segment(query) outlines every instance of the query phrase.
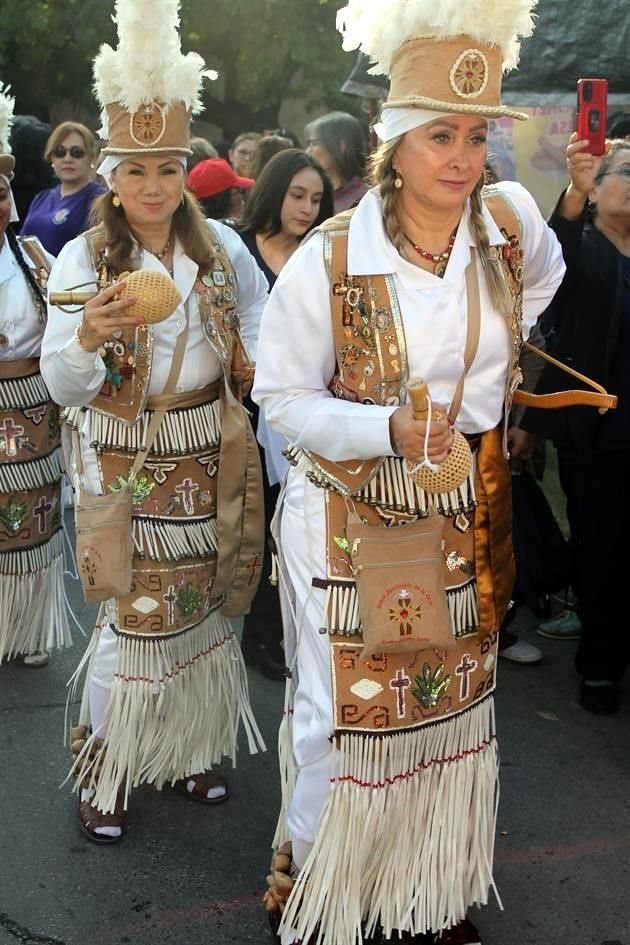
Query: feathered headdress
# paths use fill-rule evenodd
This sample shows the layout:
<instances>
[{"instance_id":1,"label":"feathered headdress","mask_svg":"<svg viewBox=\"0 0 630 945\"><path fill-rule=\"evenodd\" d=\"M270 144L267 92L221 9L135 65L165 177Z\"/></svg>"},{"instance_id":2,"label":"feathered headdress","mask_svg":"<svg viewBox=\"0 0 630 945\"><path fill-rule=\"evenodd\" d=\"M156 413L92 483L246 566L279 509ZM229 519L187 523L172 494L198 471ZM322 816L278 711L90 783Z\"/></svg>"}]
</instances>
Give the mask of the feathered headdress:
<instances>
[{"instance_id":1,"label":"feathered headdress","mask_svg":"<svg viewBox=\"0 0 630 945\"><path fill-rule=\"evenodd\" d=\"M15 99L10 94L10 87L4 85L0 80L0 174L10 179L15 165L15 160L11 153L11 149L9 140L9 136L14 110Z\"/></svg>"},{"instance_id":2,"label":"feathered headdress","mask_svg":"<svg viewBox=\"0 0 630 945\"><path fill-rule=\"evenodd\" d=\"M95 92L102 108L102 134L109 142L103 154L154 153L169 151L188 153L190 118L202 109L201 88L204 76L210 76L201 57L192 51L183 56L178 28L180 0L116 0L114 20L117 25L119 41L116 51L106 44L101 47L94 63Z\"/></svg>"},{"instance_id":3,"label":"feathered headdress","mask_svg":"<svg viewBox=\"0 0 630 945\"><path fill-rule=\"evenodd\" d=\"M386 108L415 107L443 112L479 113L490 117L505 115L522 118L527 116L500 106L500 90L502 73L515 67L518 62L521 38L532 34L534 26L533 10L538 0L389 0L348 0L348 5L338 12L337 26L344 38L343 47L347 50L359 48L376 62L370 72L391 75L391 86Z\"/></svg>"}]
</instances>

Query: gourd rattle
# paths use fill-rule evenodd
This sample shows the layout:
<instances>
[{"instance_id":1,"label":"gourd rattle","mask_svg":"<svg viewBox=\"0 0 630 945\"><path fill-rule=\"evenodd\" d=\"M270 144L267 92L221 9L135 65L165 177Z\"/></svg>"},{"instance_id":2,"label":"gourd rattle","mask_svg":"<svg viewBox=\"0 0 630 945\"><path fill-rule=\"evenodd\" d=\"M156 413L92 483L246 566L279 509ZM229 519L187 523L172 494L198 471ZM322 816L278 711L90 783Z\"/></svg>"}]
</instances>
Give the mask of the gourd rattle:
<instances>
[{"instance_id":1,"label":"gourd rattle","mask_svg":"<svg viewBox=\"0 0 630 945\"><path fill-rule=\"evenodd\" d=\"M118 277L119 281L125 279L126 285L116 298L135 296L136 300L126 311L128 315L142 317L146 323L153 324L163 321L173 313L181 301L181 296L173 280L159 270L142 269L123 274ZM51 304L64 309L64 306L83 306L101 290L98 289L79 291L72 289L66 291L50 292L48 299Z\"/></svg>"},{"instance_id":2,"label":"gourd rattle","mask_svg":"<svg viewBox=\"0 0 630 945\"><path fill-rule=\"evenodd\" d=\"M455 490L465 482L472 467L472 455L468 442L461 432L455 430L451 451L447 457L439 466L432 468L428 465L410 464L407 460L407 469L414 480L422 489L431 494L447 493ZM429 412L429 393L427 384L423 379L415 378L408 381L407 390L412 404L414 420L427 420Z\"/></svg>"}]
</instances>

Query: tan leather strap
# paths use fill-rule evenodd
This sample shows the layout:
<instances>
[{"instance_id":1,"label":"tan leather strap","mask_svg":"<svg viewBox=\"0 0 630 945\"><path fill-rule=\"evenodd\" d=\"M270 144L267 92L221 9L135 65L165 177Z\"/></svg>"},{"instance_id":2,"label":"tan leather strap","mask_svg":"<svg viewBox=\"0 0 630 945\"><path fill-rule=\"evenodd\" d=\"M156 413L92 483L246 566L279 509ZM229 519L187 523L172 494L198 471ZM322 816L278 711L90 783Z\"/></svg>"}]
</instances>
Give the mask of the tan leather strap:
<instances>
[{"instance_id":1,"label":"tan leather strap","mask_svg":"<svg viewBox=\"0 0 630 945\"><path fill-rule=\"evenodd\" d=\"M135 477L142 467L147 457L167 410L164 405L153 413L149 423L143 448L138 451L130 472L129 482ZM185 327L178 337L168 377L161 396L166 398L173 393L181 370L188 336L188 318ZM78 436L74 430L73 439L77 470L81 477L84 472L84 468ZM168 403L167 398L163 403Z\"/></svg>"},{"instance_id":2,"label":"tan leather strap","mask_svg":"<svg viewBox=\"0 0 630 945\"><path fill-rule=\"evenodd\" d=\"M178 337L168 377L161 396L166 397L174 392L180 373L188 337L189 323L187 317L184 329ZM138 451L129 478L135 477L142 467L152 446L161 424L167 411L166 405L160 409L156 409L149 423L143 448Z\"/></svg>"},{"instance_id":3,"label":"tan leather strap","mask_svg":"<svg viewBox=\"0 0 630 945\"><path fill-rule=\"evenodd\" d=\"M0 361L0 380L4 380L28 377L33 375L39 373L39 358L29 358L25 359L18 359L7 361Z\"/></svg>"},{"instance_id":4,"label":"tan leather strap","mask_svg":"<svg viewBox=\"0 0 630 945\"><path fill-rule=\"evenodd\" d=\"M467 332L464 356L464 369L456 387L448 413L450 419L453 423L459 412L462 402L465 379L471 367L477 352L480 334L480 300L478 276L476 260L476 250L471 247L471 259L465 273L467 297Z\"/></svg>"},{"instance_id":5,"label":"tan leather strap","mask_svg":"<svg viewBox=\"0 0 630 945\"><path fill-rule=\"evenodd\" d=\"M223 381L221 377L212 383L200 389L185 392L169 394L165 393L149 396L146 405L147 411L162 411L187 409L207 404L215 400L219 397Z\"/></svg>"},{"instance_id":6,"label":"tan leather strap","mask_svg":"<svg viewBox=\"0 0 630 945\"><path fill-rule=\"evenodd\" d=\"M513 403L543 409L556 409L572 406L593 406L599 408L599 413L604 413L609 409L616 409L619 399L614 395L609 394L604 387L597 382L578 372L562 362L528 342L524 342L525 347L532 352L566 373L574 377L593 389L592 391L570 390L538 395L518 390L514 394Z\"/></svg>"}]
</instances>

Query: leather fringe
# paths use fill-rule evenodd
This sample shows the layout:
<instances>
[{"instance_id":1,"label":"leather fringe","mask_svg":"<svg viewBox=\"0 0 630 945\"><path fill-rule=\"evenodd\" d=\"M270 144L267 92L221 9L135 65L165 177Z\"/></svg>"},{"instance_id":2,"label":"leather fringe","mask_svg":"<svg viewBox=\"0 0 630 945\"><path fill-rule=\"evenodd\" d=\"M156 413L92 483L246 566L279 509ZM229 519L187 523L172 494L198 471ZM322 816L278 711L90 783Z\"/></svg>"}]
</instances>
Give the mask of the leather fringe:
<instances>
[{"instance_id":1,"label":"leather fringe","mask_svg":"<svg viewBox=\"0 0 630 945\"><path fill-rule=\"evenodd\" d=\"M497 809L498 757L492 696L468 711L435 725L383 739L356 734L343 734L334 750L330 792L316 840L288 898L279 931L287 937L295 929L295 940L321 945L357 945L382 927L383 938L391 939L397 931L418 935L451 927L463 919L469 906L486 903L492 880L493 848Z\"/></svg>"},{"instance_id":2,"label":"leather fringe","mask_svg":"<svg viewBox=\"0 0 630 945\"><path fill-rule=\"evenodd\" d=\"M419 515L426 515L432 510L444 515L453 516L469 510L475 506L477 502L475 487L476 458L473 452L473 463L466 481L459 487L451 492L435 495L427 493L418 486L408 472L402 459L398 457L387 457L367 484L361 491L354 493L352 497L373 506ZM325 468L314 466L309 460L306 477L318 487L334 490L334 484L327 478ZM297 465L302 457L306 458L300 447L289 447L283 453L291 465Z\"/></svg>"}]
</instances>

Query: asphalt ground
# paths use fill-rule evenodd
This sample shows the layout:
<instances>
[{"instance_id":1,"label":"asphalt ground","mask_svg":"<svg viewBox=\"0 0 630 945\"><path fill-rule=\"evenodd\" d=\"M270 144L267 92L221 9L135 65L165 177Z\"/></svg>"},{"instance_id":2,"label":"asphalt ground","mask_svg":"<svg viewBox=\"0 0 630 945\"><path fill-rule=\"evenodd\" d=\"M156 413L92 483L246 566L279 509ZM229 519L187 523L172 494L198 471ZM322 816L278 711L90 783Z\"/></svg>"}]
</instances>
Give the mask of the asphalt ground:
<instances>
[{"instance_id":1,"label":"asphalt ground","mask_svg":"<svg viewBox=\"0 0 630 945\"><path fill-rule=\"evenodd\" d=\"M0 945L219 945L223 943L272 945L260 902L279 800L275 739L282 708L283 686L250 671L251 699L268 747L267 753L249 757L243 744L235 772L229 770L230 800L214 808L192 803L169 789L159 792L147 787L133 792L129 814L129 830L121 845L100 848L86 840L77 829L77 802L65 780L69 760L63 741L66 683L78 662L86 641L76 633L73 649L54 656L47 668L35 670L13 663L0 666ZM626 680L620 714L605 718L589 715L577 705L577 681L572 665L575 644L541 639L534 634L536 620L527 612L519 613L514 627L545 651L543 664L521 667L501 660L497 696L502 773L494 875L505 911L494 902L471 916L483 934L484 945L630 945L630 724L630 685ZM78 619L89 630L96 608L83 604L76 582L68 585Z\"/></svg>"}]
</instances>

